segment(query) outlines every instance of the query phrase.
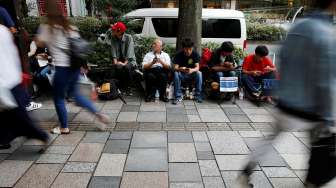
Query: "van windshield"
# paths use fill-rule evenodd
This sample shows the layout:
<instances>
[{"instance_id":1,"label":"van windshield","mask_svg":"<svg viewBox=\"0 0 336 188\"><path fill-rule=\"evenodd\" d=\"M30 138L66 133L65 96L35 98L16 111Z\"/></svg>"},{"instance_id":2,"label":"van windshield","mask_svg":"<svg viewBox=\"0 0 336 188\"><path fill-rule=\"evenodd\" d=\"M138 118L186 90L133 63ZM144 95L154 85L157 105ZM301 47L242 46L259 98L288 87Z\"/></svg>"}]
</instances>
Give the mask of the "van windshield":
<instances>
[{"instance_id":1,"label":"van windshield","mask_svg":"<svg viewBox=\"0 0 336 188\"><path fill-rule=\"evenodd\" d=\"M202 20L202 38L241 38L241 27L240 20L238 19L210 19L206 20ZM177 35L178 19L176 18L152 18L152 22L157 35L160 37L175 38Z\"/></svg>"}]
</instances>

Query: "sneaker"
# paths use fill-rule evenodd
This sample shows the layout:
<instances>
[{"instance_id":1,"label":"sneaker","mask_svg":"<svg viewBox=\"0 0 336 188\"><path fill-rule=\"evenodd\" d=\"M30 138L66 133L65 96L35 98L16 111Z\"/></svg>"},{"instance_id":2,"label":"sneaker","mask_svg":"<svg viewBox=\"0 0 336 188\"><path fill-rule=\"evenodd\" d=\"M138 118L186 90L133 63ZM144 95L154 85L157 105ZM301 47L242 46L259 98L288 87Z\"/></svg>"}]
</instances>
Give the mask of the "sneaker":
<instances>
[{"instance_id":1,"label":"sneaker","mask_svg":"<svg viewBox=\"0 0 336 188\"><path fill-rule=\"evenodd\" d=\"M165 103L170 101L169 100L167 97L160 97L159 100L165 102Z\"/></svg>"},{"instance_id":2,"label":"sneaker","mask_svg":"<svg viewBox=\"0 0 336 188\"><path fill-rule=\"evenodd\" d=\"M176 105L180 103L182 103L183 99L181 98L177 98L179 99L174 99L172 103L172 104Z\"/></svg>"},{"instance_id":3,"label":"sneaker","mask_svg":"<svg viewBox=\"0 0 336 188\"><path fill-rule=\"evenodd\" d=\"M26 106L26 110L29 112L30 111L36 110L42 107L42 104L40 103L30 102L28 106Z\"/></svg>"}]
</instances>

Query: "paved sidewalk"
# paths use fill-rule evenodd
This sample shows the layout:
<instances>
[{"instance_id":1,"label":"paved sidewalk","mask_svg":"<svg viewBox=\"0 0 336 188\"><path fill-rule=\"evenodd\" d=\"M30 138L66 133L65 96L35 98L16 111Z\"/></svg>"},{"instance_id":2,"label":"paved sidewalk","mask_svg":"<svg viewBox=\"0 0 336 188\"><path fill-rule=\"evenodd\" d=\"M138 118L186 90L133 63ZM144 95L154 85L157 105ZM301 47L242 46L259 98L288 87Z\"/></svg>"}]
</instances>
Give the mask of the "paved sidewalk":
<instances>
[{"instance_id":1,"label":"paved sidewalk","mask_svg":"<svg viewBox=\"0 0 336 188\"><path fill-rule=\"evenodd\" d=\"M238 105L226 104L220 105L210 102L199 104L187 100L181 105L177 106L161 103L144 103L138 98L127 98L128 105L123 105L119 100L102 103L97 103L100 109L111 117L113 121L106 132L97 132L93 125L96 119L84 110L71 104L68 106L70 111L72 133L69 135L53 136L53 140L46 153L41 155L37 153L40 143L32 140L16 139L11 150L0 150L0 187L58 187L62 188L93 187L150 188L228 188L237 187L235 179L245 163L249 153L255 149L257 141L271 134L273 128L272 124L274 112L271 107L257 107L246 101L238 101ZM309 142L307 133L298 131L296 132L286 132L281 135L281 140L273 145L273 149L265 159L255 170L253 177L254 188L266 188L270 187L283 188L296 188L303 187L303 183L306 172L309 150L308 146ZM46 129L56 125L56 116L51 101L44 101L44 108L32 113ZM328 187L336 187L335 182Z\"/></svg>"}]
</instances>

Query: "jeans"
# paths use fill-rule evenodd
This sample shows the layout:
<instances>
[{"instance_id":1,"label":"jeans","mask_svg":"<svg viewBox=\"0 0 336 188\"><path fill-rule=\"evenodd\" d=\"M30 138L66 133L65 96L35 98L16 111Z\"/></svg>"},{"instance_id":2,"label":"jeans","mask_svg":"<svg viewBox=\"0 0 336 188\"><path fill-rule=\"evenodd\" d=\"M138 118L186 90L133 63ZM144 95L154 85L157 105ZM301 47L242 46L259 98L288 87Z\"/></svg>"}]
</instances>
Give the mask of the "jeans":
<instances>
[{"instance_id":1,"label":"jeans","mask_svg":"<svg viewBox=\"0 0 336 188\"><path fill-rule=\"evenodd\" d=\"M245 88L248 92L253 93L257 93L261 91L262 87L262 80L265 79L273 79L275 78L275 74L273 73L269 73L259 76L253 76L245 74L242 75L242 81Z\"/></svg>"},{"instance_id":2,"label":"jeans","mask_svg":"<svg viewBox=\"0 0 336 188\"><path fill-rule=\"evenodd\" d=\"M74 97L76 104L87 109L94 114L98 112L98 111L91 101L79 93L79 88L77 82L79 78L80 69L75 70L69 67L55 67L56 71L54 77L53 87L54 91L54 102L57 114L62 128L66 128L68 127L67 120L67 112L65 104L65 96L68 92L72 97Z\"/></svg>"},{"instance_id":3,"label":"jeans","mask_svg":"<svg viewBox=\"0 0 336 188\"><path fill-rule=\"evenodd\" d=\"M182 97L181 84L181 83L186 81L195 80L195 97L197 98L201 97L202 87L202 73L199 71L190 74L179 72L175 72L174 75L174 91L175 99L178 99Z\"/></svg>"},{"instance_id":4,"label":"jeans","mask_svg":"<svg viewBox=\"0 0 336 188\"><path fill-rule=\"evenodd\" d=\"M159 91L160 97L162 97L166 96L166 91L168 76L166 70L161 68L150 68L152 69L145 70L144 73L144 77L146 84L146 88L147 96L149 97L153 97L157 88Z\"/></svg>"}]
</instances>

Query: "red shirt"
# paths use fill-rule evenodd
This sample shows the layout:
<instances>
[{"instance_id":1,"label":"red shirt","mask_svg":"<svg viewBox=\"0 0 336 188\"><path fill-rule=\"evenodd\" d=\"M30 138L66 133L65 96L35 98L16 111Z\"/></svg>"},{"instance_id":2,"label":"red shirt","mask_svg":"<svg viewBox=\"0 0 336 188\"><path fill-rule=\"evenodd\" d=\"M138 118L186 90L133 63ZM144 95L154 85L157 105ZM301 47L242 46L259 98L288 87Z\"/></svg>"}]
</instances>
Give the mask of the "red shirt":
<instances>
[{"instance_id":1,"label":"red shirt","mask_svg":"<svg viewBox=\"0 0 336 188\"><path fill-rule=\"evenodd\" d=\"M264 68L268 66L272 68L274 68L275 67L271 60L267 57L264 57L261 62L256 62L254 56L254 54L250 54L252 55L248 55L244 60L243 66L243 70L248 71L260 71L264 74L265 73Z\"/></svg>"}]
</instances>

